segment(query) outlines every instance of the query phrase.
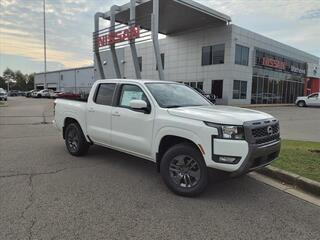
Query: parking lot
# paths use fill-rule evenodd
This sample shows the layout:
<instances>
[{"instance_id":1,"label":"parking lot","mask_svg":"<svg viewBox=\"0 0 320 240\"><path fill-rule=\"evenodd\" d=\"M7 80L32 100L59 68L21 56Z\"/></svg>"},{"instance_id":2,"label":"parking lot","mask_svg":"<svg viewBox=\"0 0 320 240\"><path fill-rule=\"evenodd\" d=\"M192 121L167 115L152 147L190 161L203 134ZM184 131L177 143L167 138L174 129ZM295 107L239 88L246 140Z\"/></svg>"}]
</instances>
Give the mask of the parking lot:
<instances>
[{"instance_id":1,"label":"parking lot","mask_svg":"<svg viewBox=\"0 0 320 240\"><path fill-rule=\"evenodd\" d=\"M254 108L254 109L266 112L274 116L280 120L281 137L287 139L297 140L316 141L320 141L320 107L307 107L303 108L292 105L293 106L279 107L266 107Z\"/></svg>"},{"instance_id":2,"label":"parking lot","mask_svg":"<svg viewBox=\"0 0 320 240\"><path fill-rule=\"evenodd\" d=\"M92 147L86 157L77 158L68 154L61 136L51 125L53 106L51 99L9 98L9 106L0 108L0 239L300 239L318 239L320 234L319 224L320 208L247 176L230 180L215 172L210 173L210 183L206 192L198 198L185 198L174 195L167 189L152 163L121 153L96 146ZM309 140L320 140L319 131L320 109L288 107L284 108L265 108L261 110L270 112L280 119L283 138L295 138L303 135Z\"/></svg>"}]
</instances>

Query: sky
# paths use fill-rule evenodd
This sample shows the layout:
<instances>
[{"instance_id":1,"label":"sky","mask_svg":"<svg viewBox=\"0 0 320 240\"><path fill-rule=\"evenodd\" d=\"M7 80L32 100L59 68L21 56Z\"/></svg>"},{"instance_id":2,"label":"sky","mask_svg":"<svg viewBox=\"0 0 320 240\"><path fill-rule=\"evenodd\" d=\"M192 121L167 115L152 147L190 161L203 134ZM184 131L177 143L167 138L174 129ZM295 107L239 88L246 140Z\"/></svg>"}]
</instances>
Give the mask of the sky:
<instances>
[{"instance_id":1,"label":"sky","mask_svg":"<svg viewBox=\"0 0 320 240\"><path fill-rule=\"evenodd\" d=\"M198 2L230 16L232 23L320 57L320 0L195 0ZM47 71L93 65L92 42L92 34L94 26L93 16L98 11L106 12L112 4L122 5L130 0L46 0L47 55ZM43 54L43 0L0 0L0 75L8 67L14 70L20 70L25 73L40 72L44 71Z\"/></svg>"}]
</instances>

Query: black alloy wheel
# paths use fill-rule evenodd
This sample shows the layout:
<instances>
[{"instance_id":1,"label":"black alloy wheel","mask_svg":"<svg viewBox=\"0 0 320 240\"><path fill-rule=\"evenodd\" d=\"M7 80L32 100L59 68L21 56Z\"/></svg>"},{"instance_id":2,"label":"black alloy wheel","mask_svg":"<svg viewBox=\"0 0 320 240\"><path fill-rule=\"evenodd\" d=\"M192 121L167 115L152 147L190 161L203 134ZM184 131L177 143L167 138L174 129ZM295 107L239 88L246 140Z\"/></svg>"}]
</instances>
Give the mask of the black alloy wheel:
<instances>
[{"instance_id":1,"label":"black alloy wheel","mask_svg":"<svg viewBox=\"0 0 320 240\"><path fill-rule=\"evenodd\" d=\"M84 136L80 126L76 123L71 123L67 125L65 133L65 143L68 150L71 155L77 156L81 156L85 155L88 151L89 147L89 143L86 140Z\"/></svg>"},{"instance_id":2,"label":"black alloy wheel","mask_svg":"<svg viewBox=\"0 0 320 240\"><path fill-rule=\"evenodd\" d=\"M165 183L170 190L179 195L190 197L196 196L203 192L207 186L208 178L207 167L200 151L196 145L187 142L175 145L166 151L161 160L160 165L160 172Z\"/></svg>"}]
</instances>

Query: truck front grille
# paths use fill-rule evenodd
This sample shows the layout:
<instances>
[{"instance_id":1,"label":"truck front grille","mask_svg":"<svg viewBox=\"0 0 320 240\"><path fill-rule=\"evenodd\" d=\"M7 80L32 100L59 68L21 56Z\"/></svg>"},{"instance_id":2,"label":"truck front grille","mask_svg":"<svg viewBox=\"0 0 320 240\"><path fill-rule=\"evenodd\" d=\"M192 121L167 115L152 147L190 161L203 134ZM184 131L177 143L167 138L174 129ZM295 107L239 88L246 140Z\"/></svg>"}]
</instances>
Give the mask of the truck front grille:
<instances>
[{"instance_id":1,"label":"truck front grille","mask_svg":"<svg viewBox=\"0 0 320 240\"><path fill-rule=\"evenodd\" d=\"M248 141L252 143L258 144L262 144L274 141L280 139L280 133L279 122L276 120L269 120L267 121L266 121L250 123L247 125L249 131L247 131Z\"/></svg>"},{"instance_id":2,"label":"truck front grille","mask_svg":"<svg viewBox=\"0 0 320 240\"><path fill-rule=\"evenodd\" d=\"M268 132L268 128L270 125L268 126L266 126L258 128L252 129L252 133L253 137L258 138L267 136L271 135ZM279 131L279 123L275 123L277 124L271 125L272 131L272 134L277 134Z\"/></svg>"}]
</instances>

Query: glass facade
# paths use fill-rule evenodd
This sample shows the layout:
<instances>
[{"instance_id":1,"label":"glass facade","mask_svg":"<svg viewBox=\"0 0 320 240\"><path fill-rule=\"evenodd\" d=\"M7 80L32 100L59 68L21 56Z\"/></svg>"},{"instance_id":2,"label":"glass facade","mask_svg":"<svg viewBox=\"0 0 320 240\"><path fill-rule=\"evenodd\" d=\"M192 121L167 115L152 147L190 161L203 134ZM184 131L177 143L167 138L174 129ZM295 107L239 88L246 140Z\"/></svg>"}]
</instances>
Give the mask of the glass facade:
<instances>
[{"instance_id":1,"label":"glass facade","mask_svg":"<svg viewBox=\"0 0 320 240\"><path fill-rule=\"evenodd\" d=\"M266 69L262 69L254 67L253 69L252 88L251 104L265 104L288 103L294 103L297 96L303 96L304 84L304 76L293 74L274 71Z\"/></svg>"},{"instance_id":2,"label":"glass facade","mask_svg":"<svg viewBox=\"0 0 320 240\"><path fill-rule=\"evenodd\" d=\"M283 56L266 50L256 49L255 52L255 65L253 68L252 87L251 104L265 104L294 103L297 96L303 96L304 86L304 82L306 71L306 63Z\"/></svg>"}]
</instances>

